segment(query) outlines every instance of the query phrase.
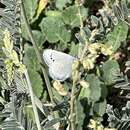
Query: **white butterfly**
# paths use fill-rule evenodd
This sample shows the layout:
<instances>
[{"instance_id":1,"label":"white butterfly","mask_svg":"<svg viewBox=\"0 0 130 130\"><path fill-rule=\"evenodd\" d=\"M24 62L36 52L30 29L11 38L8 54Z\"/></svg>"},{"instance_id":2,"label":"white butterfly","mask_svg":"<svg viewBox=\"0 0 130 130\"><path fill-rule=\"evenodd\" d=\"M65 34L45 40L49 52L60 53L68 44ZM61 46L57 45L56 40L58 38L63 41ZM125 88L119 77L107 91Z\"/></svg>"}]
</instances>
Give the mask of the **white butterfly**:
<instances>
[{"instance_id":1,"label":"white butterfly","mask_svg":"<svg viewBox=\"0 0 130 130\"><path fill-rule=\"evenodd\" d=\"M68 54L65 54L65 53L50 49L45 49L47 50L44 50L43 54L43 58L45 62L49 68L49 74L52 79L56 80L63 81L70 77L72 72L72 64L76 58Z\"/></svg>"}]
</instances>

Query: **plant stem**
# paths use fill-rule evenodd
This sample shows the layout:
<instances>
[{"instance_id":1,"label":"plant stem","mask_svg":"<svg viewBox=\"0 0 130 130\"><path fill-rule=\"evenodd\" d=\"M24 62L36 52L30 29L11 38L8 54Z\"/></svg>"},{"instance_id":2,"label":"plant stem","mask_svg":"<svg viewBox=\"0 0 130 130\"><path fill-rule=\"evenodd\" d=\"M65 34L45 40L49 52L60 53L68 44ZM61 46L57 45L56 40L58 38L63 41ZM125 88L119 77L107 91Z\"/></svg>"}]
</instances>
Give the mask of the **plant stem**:
<instances>
[{"instance_id":1,"label":"plant stem","mask_svg":"<svg viewBox=\"0 0 130 130\"><path fill-rule=\"evenodd\" d=\"M86 42L84 46L86 47L83 47L82 43L79 42L79 45L78 56L80 59L81 61L83 59L84 55L85 54L88 47L88 42L86 38L84 36L83 25L84 27L83 22L83 20L81 12L80 6L78 2L76 2L76 3L78 10L79 17L80 21L80 37L81 35L84 40L85 42L86 40Z\"/></svg>"},{"instance_id":2,"label":"plant stem","mask_svg":"<svg viewBox=\"0 0 130 130\"><path fill-rule=\"evenodd\" d=\"M86 44L85 44L81 54L80 61L82 61L87 50L89 45L87 44L89 44L86 40Z\"/></svg>"},{"instance_id":3,"label":"plant stem","mask_svg":"<svg viewBox=\"0 0 130 130\"><path fill-rule=\"evenodd\" d=\"M75 105L74 107L75 101L75 83L73 81L73 84L71 94L70 107L70 120L71 126L71 130L75 130L75 107L74 109Z\"/></svg>"},{"instance_id":4,"label":"plant stem","mask_svg":"<svg viewBox=\"0 0 130 130\"><path fill-rule=\"evenodd\" d=\"M78 10L78 12L80 20L80 35L82 36L83 23L82 17L81 14L80 7L77 1L76 3ZM81 57L82 47L82 43L79 42L78 57Z\"/></svg>"},{"instance_id":5,"label":"plant stem","mask_svg":"<svg viewBox=\"0 0 130 130\"><path fill-rule=\"evenodd\" d=\"M34 113L36 123L38 130L42 130L41 127L38 114L36 104L35 106L35 101L33 92L31 83L29 77L27 70L26 68L25 73L25 75L27 82L30 94L31 98L32 105Z\"/></svg>"},{"instance_id":6,"label":"plant stem","mask_svg":"<svg viewBox=\"0 0 130 130\"><path fill-rule=\"evenodd\" d=\"M50 82L45 68L42 66L45 66L45 64L41 57L40 52L39 54L39 50L34 38L33 39L33 34L29 25L29 23L27 19L27 17L25 11L23 0L20 1L22 1L22 5L21 9L23 14L23 16L26 26L28 33L29 36L33 45L34 49L36 53L36 55L40 64L43 64L41 66L42 72L44 76L45 81L49 95L51 102L54 103L53 99L53 95Z\"/></svg>"}]
</instances>

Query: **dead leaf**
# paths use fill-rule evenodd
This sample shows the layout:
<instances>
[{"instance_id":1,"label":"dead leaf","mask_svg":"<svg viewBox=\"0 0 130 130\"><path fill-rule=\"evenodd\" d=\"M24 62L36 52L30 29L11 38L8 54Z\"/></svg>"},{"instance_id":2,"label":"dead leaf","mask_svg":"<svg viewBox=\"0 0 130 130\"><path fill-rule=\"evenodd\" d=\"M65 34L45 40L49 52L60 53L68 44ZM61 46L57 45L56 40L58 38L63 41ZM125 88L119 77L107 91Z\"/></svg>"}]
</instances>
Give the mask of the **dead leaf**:
<instances>
[{"instance_id":1,"label":"dead leaf","mask_svg":"<svg viewBox=\"0 0 130 130\"><path fill-rule=\"evenodd\" d=\"M65 96L67 95L67 91L65 91L63 84L60 83L60 81L56 81L58 80L54 81L53 86L57 91L60 95Z\"/></svg>"},{"instance_id":2,"label":"dead leaf","mask_svg":"<svg viewBox=\"0 0 130 130\"><path fill-rule=\"evenodd\" d=\"M37 18L41 13L44 8L45 9L46 6L48 2L48 0L40 0L38 5L37 12Z\"/></svg>"}]
</instances>

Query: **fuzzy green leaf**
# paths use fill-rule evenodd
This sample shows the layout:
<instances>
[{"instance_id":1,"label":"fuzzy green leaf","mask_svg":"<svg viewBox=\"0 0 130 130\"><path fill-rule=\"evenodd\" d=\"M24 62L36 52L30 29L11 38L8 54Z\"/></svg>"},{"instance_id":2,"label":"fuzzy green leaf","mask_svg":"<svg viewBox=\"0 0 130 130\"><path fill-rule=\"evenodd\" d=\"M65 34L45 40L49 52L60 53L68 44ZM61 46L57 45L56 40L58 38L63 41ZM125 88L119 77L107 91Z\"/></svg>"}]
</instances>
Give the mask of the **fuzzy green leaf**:
<instances>
[{"instance_id":1,"label":"fuzzy green leaf","mask_svg":"<svg viewBox=\"0 0 130 130\"><path fill-rule=\"evenodd\" d=\"M30 20L28 21L32 21L37 8L38 4L37 0L24 0L25 12L26 10L27 18Z\"/></svg>"},{"instance_id":2,"label":"fuzzy green leaf","mask_svg":"<svg viewBox=\"0 0 130 130\"><path fill-rule=\"evenodd\" d=\"M25 65L26 65L28 69L33 69L35 71L40 69L40 66L37 58L36 55L35 51L33 47L26 44L25 47L25 55L23 60Z\"/></svg>"},{"instance_id":3,"label":"fuzzy green leaf","mask_svg":"<svg viewBox=\"0 0 130 130\"><path fill-rule=\"evenodd\" d=\"M89 87L87 88L82 88L82 89L79 96L81 100L83 98L87 98L91 101L94 102L98 101L101 96L101 83L97 76L93 75L95 74L91 74L87 76L87 82L89 83Z\"/></svg>"},{"instance_id":4,"label":"fuzzy green leaf","mask_svg":"<svg viewBox=\"0 0 130 130\"><path fill-rule=\"evenodd\" d=\"M66 29L64 24L62 20L61 21L60 17L47 17L43 19L40 25L41 28L43 33L45 33L46 37L47 40L52 43L58 42L59 40L63 42L65 44L70 41L70 37L71 35L70 31Z\"/></svg>"},{"instance_id":5,"label":"fuzzy green leaf","mask_svg":"<svg viewBox=\"0 0 130 130\"><path fill-rule=\"evenodd\" d=\"M107 104L105 99L104 101L95 103L94 106L94 110L99 116L103 116L104 112L105 114L106 108L106 106Z\"/></svg>"},{"instance_id":6,"label":"fuzzy green leaf","mask_svg":"<svg viewBox=\"0 0 130 130\"><path fill-rule=\"evenodd\" d=\"M114 53L121 45L121 42L125 41L127 37L128 29L127 23L126 25L124 22L121 22L113 28L115 29L107 35L107 43L105 44L109 44L107 45L112 46L112 49Z\"/></svg>"},{"instance_id":7,"label":"fuzzy green leaf","mask_svg":"<svg viewBox=\"0 0 130 130\"><path fill-rule=\"evenodd\" d=\"M39 73L33 70L30 70L29 68L29 76L32 84L33 92L37 95L35 96L40 97L43 91L43 84L42 79Z\"/></svg>"},{"instance_id":8,"label":"fuzzy green leaf","mask_svg":"<svg viewBox=\"0 0 130 130\"><path fill-rule=\"evenodd\" d=\"M71 3L72 0L56 0L56 7L61 10L63 9L63 6L64 8L67 3Z\"/></svg>"},{"instance_id":9,"label":"fuzzy green leaf","mask_svg":"<svg viewBox=\"0 0 130 130\"><path fill-rule=\"evenodd\" d=\"M43 90L43 84L42 79L40 75L37 71L40 70L40 65L37 59L34 48L32 46L26 45L25 48L25 55L23 61L24 59L24 64L26 64L28 71L29 69L29 74L33 89L34 93L39 97L40 97Z\"/></svg>"},{"instance_id":10,"label":"fuzzy green leaf","mask_svg":"<svg viewBox=\"0 0 130 130\"><path fill-rule=\"evenodd\" d=\"M61 17L62 13L60 11L54 10L53 11L51 10L49 11L48 11L44 14L46 14L46 16L50 17L48 16L53 17Z\"/></svg>"},{"instance_id":11,"label":"fuzzy green leaf","mask_svg":"<svg viewBox=\"0 0 130 130\"><path fill-rule=\"evenodd\" d=\"M115 83L115 79L114 81L115 77L115 73L119 70L119 64L114 60L110 60L108 61L103 64L102 70L103 72L103 77L104 81L107 85L111 85L111 84Z\"/></svg>"},{"instance_id":12,"label":"fuzzy green leaf","mask_svg":"<svg viewBox=\"0 0 130 130\"><path fill-rule=\"evenodd\" d=\"M71 44L70 50L70 54L74 56L77 56L78 54L79 44L75 44L73 41Z\"/></svg>"},{"instance_id":13,"label":"fuzzy green leaf","mask_svg":"<svg viewBox=\"0 0 130 130\"><path fill-rule=\"evenodd\" d=\"M86 17L87 15L87 9L83 7L83 6L78 8L77 6L71 6L67 8L65 8L67 9L63 11L63 17L62 15L63 19L63 22L64 20L65 24L70 25L73 29L75 27L79 27L79 26L81 22L80 21L80 17L81 17L83 21Z\"/></svg>"},{"instance_id":14,"label":"fuzzy green leaf","mask_svg":"<svg viewBox=\"0 0 130 130\"><path fill-rule=\"evenodd\" d=\"M77 127L78 130L82 130L82 128L84 121L85 117L84 108L80 101L77 100L76 105L76 110L77 114L76 112L77 117L76 124L78 124Z\"/></svg>"},{"instance_id":15,"label":"fuzzy green leaf","mask_svg":"<svg viewBox=\"0 0 130 130\"><path fill-rule=\"evenodd\" d=\"M42 46L46 39L45 40L45 35L42 31L42 34L40 31L34 30L33 33L34 36L37 44L40 50L42 47Z\"/></svg>"}]
</instances>

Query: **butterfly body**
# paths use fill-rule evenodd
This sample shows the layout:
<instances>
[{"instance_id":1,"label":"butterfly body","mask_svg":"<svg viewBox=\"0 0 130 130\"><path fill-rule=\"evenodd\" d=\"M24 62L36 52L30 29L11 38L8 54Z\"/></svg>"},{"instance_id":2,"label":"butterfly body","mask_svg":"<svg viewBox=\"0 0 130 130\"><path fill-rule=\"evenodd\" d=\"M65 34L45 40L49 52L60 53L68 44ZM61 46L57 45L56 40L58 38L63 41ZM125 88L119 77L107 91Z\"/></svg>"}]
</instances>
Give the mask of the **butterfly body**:
<instances>
[{"instance_id":1,"label":"butterfly body","mask_svg":"<svg viewBox=\"0 0 130 130\"><path fill-rule=\"evenodd\" d=\"M56 80L63 81L70 77L72 72L72 64L76 58L70 55L54 50L50 49L46 49L43 53L43 58L45 62L49 68L49 75L50 75L52 79Z\"/></svg>"}]
</instances>

